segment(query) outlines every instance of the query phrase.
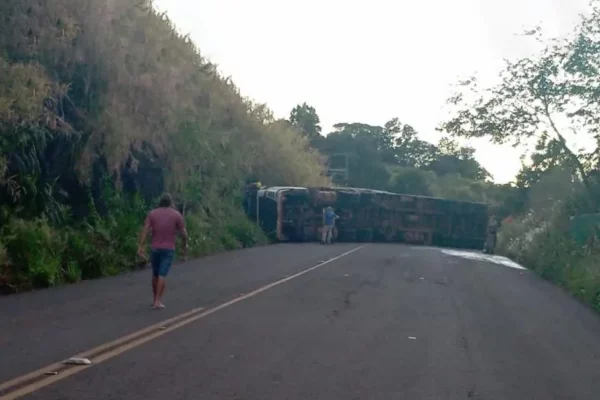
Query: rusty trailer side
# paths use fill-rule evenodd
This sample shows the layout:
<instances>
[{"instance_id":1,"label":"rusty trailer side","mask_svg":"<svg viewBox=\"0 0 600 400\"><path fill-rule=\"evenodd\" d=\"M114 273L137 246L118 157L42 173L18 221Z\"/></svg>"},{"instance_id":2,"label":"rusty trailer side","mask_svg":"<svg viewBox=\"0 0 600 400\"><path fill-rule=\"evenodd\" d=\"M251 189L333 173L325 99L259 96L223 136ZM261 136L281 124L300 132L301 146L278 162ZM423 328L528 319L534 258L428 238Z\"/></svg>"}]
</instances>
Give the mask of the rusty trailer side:
<instances>
[{"instance_id":1,"label":"rusty trailer side","mask_svg":"<svg viewBox=\"0 0 600 400\"><path fill-rule=\"evenodd\" d=\"M321 188L275 187L258 190L252 197L256 198L253 204L255 211L248 213L254 219L277 241L319 241L323 222L323 211L325 207L332 206L340 217L336 224L334 240L346 242L398 242L416 244L478 249L483 248L488 218L487 204L402 194L358 188Z\"/></svg>"}]
</instances>

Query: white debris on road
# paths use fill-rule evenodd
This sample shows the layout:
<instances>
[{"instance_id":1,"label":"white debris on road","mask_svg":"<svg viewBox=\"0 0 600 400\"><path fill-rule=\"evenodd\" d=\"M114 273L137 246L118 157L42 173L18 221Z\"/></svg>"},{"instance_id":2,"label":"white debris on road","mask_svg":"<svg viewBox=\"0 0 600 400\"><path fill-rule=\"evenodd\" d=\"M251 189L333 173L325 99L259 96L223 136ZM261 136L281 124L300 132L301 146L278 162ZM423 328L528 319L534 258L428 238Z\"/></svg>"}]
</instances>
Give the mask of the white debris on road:
<instances>
[{"instance_id":1,"label":"white debris on road","mask_svg":"<svg viewBox=\"0 0 600 400\"><path fill-rule=\"evenodd\" d=\"M86 358L71 358L63 362L64 364L77 365L88 365L92 364L90 360Z\"/></svg>"},{"instance_id":2,"label":"white debris on road","mask_svg":"<svg viewBox=\"0 0 600 400\"><path fill-rule=\"evenodd\" d=\"M442 249L441 252L448 255L465 258L473 260L490 262L495 264L502 265L508 267L523 270L527 270L524 267L507 258L502 256L492 255L468 251L451 250L447 249Z\"/></svg>"}]
</instances>

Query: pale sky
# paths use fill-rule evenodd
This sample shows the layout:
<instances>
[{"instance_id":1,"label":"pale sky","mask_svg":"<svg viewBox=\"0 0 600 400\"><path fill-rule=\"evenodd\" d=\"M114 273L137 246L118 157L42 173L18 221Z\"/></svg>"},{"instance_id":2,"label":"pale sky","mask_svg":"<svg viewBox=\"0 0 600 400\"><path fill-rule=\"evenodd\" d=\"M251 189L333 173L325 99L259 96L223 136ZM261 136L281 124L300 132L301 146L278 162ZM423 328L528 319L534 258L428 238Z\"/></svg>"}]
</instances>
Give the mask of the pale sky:
<instances>
[{"instance_id":1,"label":"pale sky","mask_svg":"<svg viewBox=\"0 0 600 400\"><path fill-rule=\"evenodd\" d=\"M422 139L437 142L442 135L434 129L447 114L446 99L453 93L452 84L476 72L483 82L492 83L503 65L503 59L527 55L536 50L532 40L515 35L540 23L549 37L571 33L580 13L586 12L588 0L302 0L154 0L158 10L165 11L182 33L189 34L205 57L216 63L223 74L231 77L244 95L269 106L277 117L287 117L295 105L306 102L316 108L325 134L336 122L360 122L382 125L394 116L418 129ZM519 151L509 146L496 146L480 140L471 144L477 149L476 157L500 184L512 180L520 168Z\"/></svg>"}]
</instances>

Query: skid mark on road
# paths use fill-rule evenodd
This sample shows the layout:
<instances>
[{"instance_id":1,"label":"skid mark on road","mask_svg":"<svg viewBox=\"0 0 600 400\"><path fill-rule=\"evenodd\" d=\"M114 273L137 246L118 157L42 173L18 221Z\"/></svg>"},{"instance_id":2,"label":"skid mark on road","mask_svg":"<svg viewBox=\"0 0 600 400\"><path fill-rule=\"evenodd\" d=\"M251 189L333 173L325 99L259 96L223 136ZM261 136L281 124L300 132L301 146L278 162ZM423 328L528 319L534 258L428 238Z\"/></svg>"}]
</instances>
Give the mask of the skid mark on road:
<instances>
[{"instance_id":1,"label":"skid mark on road","mask_svg":"<svg viewBox=\"0 0 600 400\"><path fill-rule=\"evenodd\" d=\"M446 249L442 249L441 252L447 255L469 259L479 261L483 261L521 270L527 270L524 267L503 256L491 255L486 254L467 251L451 250Z\"/></svg>"}]
</instances>

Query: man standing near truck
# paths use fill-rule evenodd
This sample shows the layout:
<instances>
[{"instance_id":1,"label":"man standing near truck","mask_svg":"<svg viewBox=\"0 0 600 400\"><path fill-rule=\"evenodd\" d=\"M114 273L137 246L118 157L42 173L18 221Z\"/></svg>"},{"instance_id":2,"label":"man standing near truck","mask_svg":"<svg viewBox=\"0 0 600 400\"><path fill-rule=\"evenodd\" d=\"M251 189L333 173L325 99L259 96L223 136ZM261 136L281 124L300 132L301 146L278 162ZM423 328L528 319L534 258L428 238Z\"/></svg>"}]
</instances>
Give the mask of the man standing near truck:
<instances>
[{"instance_id":1,"label":"man standing near truck","mask_svg":"<svg viewBox=\"0 0 600 400\"><path fill-rule=\"evenodd\" d=\"M339 218L339 217L334 211L332 207L328 207L325 211L324 219L324 223L321 244L331 244L331 240L333 235L333 231L335 227L335 220Z\"/></svg>"},{"instance_id":2,"label":"man standing near truck","mask_svg":"<svg viewBox=\"0 0 600 400\"><path fill-rule=\"evenodd\" d=\"M495 216L492 216L489 221L487 231L487 236L485 244L484 253L490 254L494 254L497 240L497 236L499 228L499 225Z\"/></svg>"}]
</instances>

